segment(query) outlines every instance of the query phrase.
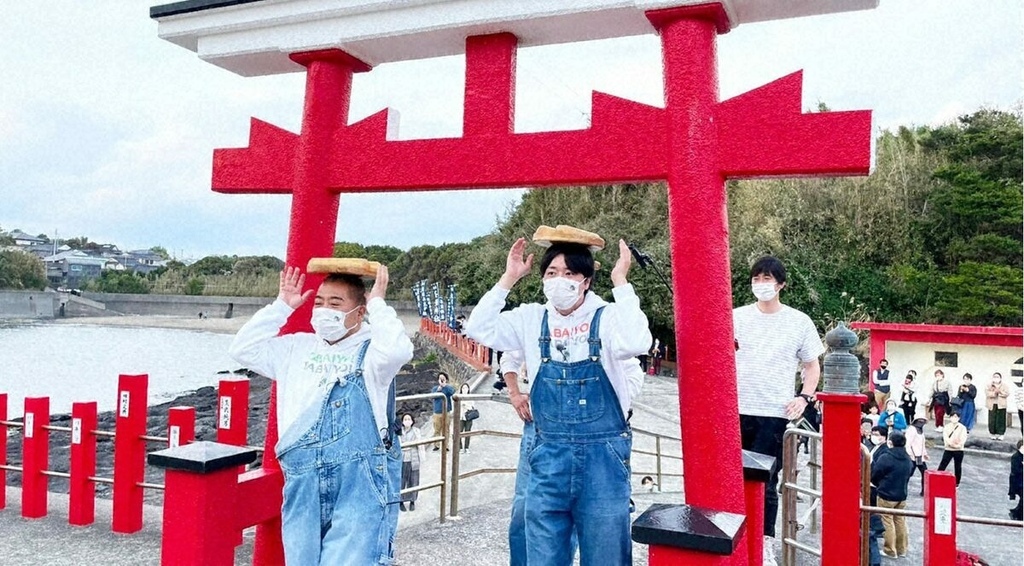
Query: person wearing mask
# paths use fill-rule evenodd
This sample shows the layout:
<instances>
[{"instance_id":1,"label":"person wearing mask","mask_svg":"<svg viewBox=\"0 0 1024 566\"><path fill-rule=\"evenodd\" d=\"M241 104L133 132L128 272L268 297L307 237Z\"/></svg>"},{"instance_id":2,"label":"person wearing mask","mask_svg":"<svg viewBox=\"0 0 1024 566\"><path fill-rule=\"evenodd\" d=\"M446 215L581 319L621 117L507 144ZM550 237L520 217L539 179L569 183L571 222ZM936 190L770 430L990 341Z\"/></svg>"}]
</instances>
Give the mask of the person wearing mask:
<instances>
[{"instance_id":1,"label":"person wearing mask","mask_svg":"<svg viewBox=\"0 0 1024 566\"><path fill-rule=\"evenodd\" d=\"M807 405L812 403L820 376L819 356L825 351L815 325L807 315L780 302L780 292L786 287L786 269L776 257L765 256L758 259L750 269L750 289L757 301L733 310L739 416L742 448L774 457L775 461L765 492L763 564L776 565L774 549L775 528L778 514L778 474L782 461L782 438L788 424L803 414ZM802 372L799 394L794 395L794 373Z\"/></svg>"},{"instance_id":2,"label":"person wearing mask","mask_svg":"<svg viewBox=\"0 0 1024 566\"><path fill-rule=\"evenodd\" d=\"M482 297L467 319L466 335L493 349L523 352L526 367L532 371L529 405L534 424L535 444L529 455L530 472L525 495L525 522L527 561L532 565L572 563L572 533L578 535L581 566L632 564L629 507L631 490L629 461L633 437L626 418L631 404L626 362L647 351L653 339L636 293L627 280L632 255L624 240L619 241L618 258L610 273L614 303L608 303L590 291L595 270L593 253L603 248L604 242L598 235L568 226L540 226L532 240L547 249L539 265L546 304L528 303L503 312L511 288L531 271L534 255L526 253L526 239L520 238L510 247L504 272L495 286Z\"/></svg>"},{"instance_id":3,"label":"person wearing mask","mask_svg":"<svg viewBox=\"0 0 1024 566\"><path fill-rule=\"evenodd\" d=\"M930 405L935 416L936 430L940 432L943 431L944 423L944 416L948 411L950 402L949 385L942 370L937 368L934 373L934 379L932 384Z\"/></svg>"},{"instance_id":4,"label":"person wearing mask","mask_svg":"<svg viewBox=\"0 0 1024 566\"><path fill-rule=\"evenodd\" d=\"M873 424L871 419L862 416L860 423L861 444L870 451L874 446L871 442L871 435Z\"/></svg>"},{"instance_id":5,"label":"person wearing mask","mask_svg":"<svg viewBox=\"0 0 1024 566\"><path fill-rule=\"evenodd\" d=\"M871 442L870 454L872 462L883 452L887 449L886 439L889 431L887 427L876 425L871 429L870 444Z\"/></svg>"},{"instance_id":6,"label":"person wearing mask","mask_svg":"<svg viewBox=\"0 0 1024 566\"><path fill-rule=\"evenodd\" d=\"M422 433L414 424L414 419L411 414L406 413L401 416L402 429L400 436L402 448L403 460L401 483L401 490L418 487L420 482L420 467L425 458L425 445L409 446L407 445L422 439ZM400 511L414 511L419 492L414 492L401 495Z\"/></svg>"},{"instance_id":7,"label":"person wearing mask","mask_svg":"<svg viewBox=\"0 0 1024 566\"><path fill-rule=\"evenodd\" d=\"M944 427L943 434L944 451L938 467L938 471L945 471L951 461L954 466L954 473L957 487L959 487L962 477L962 464L964 453L964 447L968 436L968 432L966 428L960 421L959 414L954 411L948 415L948 421Z\"/></svg>"},{"instance_id":8,"label":"person wearing mask","mask_svg":"<svg viewBox=\"0 0 1024 566\"><path fill-rule=\"evenodd\" d=\"M916 414L917 402L916 394L914 390L914 374L908 373L903 382L903 387L900 398L900 407L904 415L906 422L909 423L913 420Z\"/></svg>"},{"instance_id":9,"label":"person wearing mask","mask_svg":"<svg viewBox=\"0 0 1024 566\"><path fill-rule=\"evenodd\" d=\"M906 505L908 481L914 470L914 466L905 449L906 439L901 431L892 431L888 440L888 448L874 459L871 466L871 480L877 489L877 506L892 509L904 509ZM905 517L900 515L881 514L884 531L884 544L882 552L883 556L894 558L907 556L908 532Z\"/></svg>"},{"instance_id":10,"label":"person wearing mask","mask_svg":"<svg viewBox=\"0 0 1024 566\"><path fill-rule=\"evenodd\" d=\"M973 376L969 373L965 373L962 379L962 383L958 390L957 396L951 400L954 410L958 410L960 414L960 422L967 428L968 432L972 431L976 420L976 406L975 401L977 394L977 388L973 384Z\"/></svg>"},{"instance_id":11,"label":"person wearing mask","mask_svg":"<svg viewBox=\"0 0 1024 566\"><path fill-rule=\"evenodd\" d=\"M282 536L285 562L290 565L346 565L391 564L399 508L402 456L394 422L395 400L394 378L402 366L413 358L413 347L402 321L384 299L389 280L387 266L356 258L313 258L307 268L312 273L328 273L317 289L304 289L306 277L297 267L288 266L280 273L278 297L273 303L261 309L239 330L228 351L233 359L251 370L275 380L277 389L277 419L280 437L274 451L283 473ZM311 298L314 305L310 322L314 331L280 335L280 331L291 315ZM376 277L368 295L362 277Z\"/></svg>"},{"instance_id":12,"label":"person wearing mask","mask_svg":"<svg viewBox=\"0 0 1024 566\"><path fill-rule=\"evenodd\" d=\"M884 407L889 398L890 388L890 380L888 366L888 360L882 359L878 368L872 372L872 384L874 392L874 396L875 402L878 407Z\"/></svg>"},{"instance_id":13,"label":"person wearing mask","mask_svg":"<svg viewBox=\"0 0 1024 566\"><path fill-rule=\"evenodd\" d=\"M930 460L927 451L924 429L928 421L923 415L919 415L912 420L912 425L906 430L906 449L915 466L920 473L921 482L920 495L924 496L924 475L927 468L927 462Z\"/></svg>"},{"instance_id":14,"label":"person wearing mask","mask_svg":"<svg viewBox=\"0 0 1024 566\"><path fill-rule=\"evenodd\" d=\"M433 411L432 420L434 437L445 436L451 423L452 406L452 397L455 393L454 387L449 384L449 378L447 374L443 372L439 372L437 376L437 384L431 388L431 393L442 393L445 398L437 397L432 399L433 403ZM439 451L441 442L434 442L433 451Z\"/></svg>"},{"instance_id":15,"label":"person wearing mask","mask_svg":"<svg viewBox=\"0 0 1024 566\"><path fill-rule=\"evenodd\" d=\"M986 406L988 410L988 427L991 438L997 440L1002 440L1006 430L1006 415L1007 403L1010 393L1008 385L1003 382L1001 374L995 371L986 389Z\"/></svg>"},{"instance_id":16,"label":"person wearing mask","mask_svg":"<svg viewBox=\"0 0 1024 566\"><path fill-rule=\"evenodd\" d=\"M903 414L897 410L897 405L895 399L891 399L886 402L885 411L879 415L878 425L886 427L889 430L893 430L902 432L906 430L907 426L907 422Z\"/></svg>"}]
</instances>

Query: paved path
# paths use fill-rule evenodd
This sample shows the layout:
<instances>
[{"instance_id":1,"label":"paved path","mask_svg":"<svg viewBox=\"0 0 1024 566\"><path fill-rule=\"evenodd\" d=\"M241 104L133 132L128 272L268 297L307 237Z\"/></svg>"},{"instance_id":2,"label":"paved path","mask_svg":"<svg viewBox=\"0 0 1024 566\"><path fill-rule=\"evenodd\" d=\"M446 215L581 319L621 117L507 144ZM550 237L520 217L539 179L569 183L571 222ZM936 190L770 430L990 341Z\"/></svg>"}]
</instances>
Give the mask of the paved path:
<instances>
[{"instance_id":1,"label":"paved path","mask_svg":"<svg viewBox=\"0 0 1024 566\"><path fill-rule=\"evenodd\" d=\"M159 565L160 539L160 507L146 506L143 531L132 535L116 535L110 532L110 502L98 500L96 525L85 527L72 527L67 524L67 496L50 494L50 516L35 521L20 518L20 490L7 489L7 509L0 511L0 566L17 565L79 566L85 564L124 565ZM507 563L506 529L513 484L513 474L487 474L464 479L460 485L460 518L439 524L438 489L422 492L416 511L400 514L397 556L400 566ZM967 455L959 503L961 514L1007 518L1006 494L1008 458ZM637 428L678 437L678 400L674 378L649 378L631 423ZM1020 529L958 525L960 547L982 555L992 566L1018 566L1024 562ZM489 436L472 438L470 452L461 456L462 471L485 467L515 467L519 440ZM519 432L521 425L508 404L491 401L478 401L481 414L474 427ZM653 503L684 502L680 477L663 477L663 493L639 493L639 475L634 481L636 503L640 512ZM884 564L921 564L922 521L909 518L912 543L909 560L886 560ZM438 452L428 451L428 461L422 470L422 484L431 483L439 478ZM236 553L236 564L250 564L253 534L250 529ZM654 471L653 457L634 453L634 471ZM635 449L654 452L654 440L640 433L635 439ZM646 565L646 548L634 545L634 564ZM662 466L665 473L681 473L681 463L677 459ZM678 441L663 441L662 451L679 455ZM809 528L800 531L800 540L819 545ZM912 509L921 509L921 498L913 495L908 505ZM801 554L797 564L817 564L817 560ZM1019 429L1012 429L1006 440L1014 442L1020 437ZM941 449L931 448L933 467L941 455ZM480 385L479 392L491 392L489 378ZM919 485L917 478L911 480L911 492L915 493ZM808 503L800 503L797 511L802 514ZM801 483L806 482L810 474L801 474Z\"/></svg>"}]
</instances>

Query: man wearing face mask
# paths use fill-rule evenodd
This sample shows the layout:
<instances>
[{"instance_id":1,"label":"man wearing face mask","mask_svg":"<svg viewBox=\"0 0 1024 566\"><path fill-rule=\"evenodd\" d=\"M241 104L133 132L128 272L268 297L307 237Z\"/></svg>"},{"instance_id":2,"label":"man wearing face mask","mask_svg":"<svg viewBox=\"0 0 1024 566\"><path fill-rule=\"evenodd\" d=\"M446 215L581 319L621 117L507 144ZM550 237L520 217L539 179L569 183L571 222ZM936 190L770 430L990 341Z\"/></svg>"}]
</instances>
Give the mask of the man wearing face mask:
<instances>
[{"instance_id":1,"label":"man wearing face mask","mask_svg":"<svg viewBox=\"0 0 1024 566\"><path fill-rule=\"evenodd\" d=\"M595 269L593 252L602 248L605 241L595 234L567 226L541 226L534 235L534 242L548 248L540 264L546 304L529 303L502 313L508 293L515 284L530 272L534 256L525 254L526 240L520 237L509 250L504 273L495 286L483 296L466 323L466 335L491 348L508 352L521 350L531 372L529 412L534 425L534 445L528 456L529 477L525 489L525 539L527 562L532 566L572 564L572 533L578 534L581 566L632 564L629 515L631 431L626 419L631 400L629 368L636 365L635 356L645 353L652 341L646 316L640 309L639 300L626 278L632 257L625 241L619 241L619 256L610 274L615 302L609 303L589 291Z\"/></svg>"},{"instance_id":2,"label":"man wearing face mask","mask_svg":"<svg viewBox=\"0 0 1024 566\"><path fill-rule=\"evenodd\" d=\"M279 440L274 450L284 475L282 530L285 560L288 565L343 564L348 565L391 564L393 539L397 526L402 456L394 425L394 379L399 369L413 357L413 346L395 310L383 302L388 283L388 267L363 260L329 258L310 260L309 272L329 273L316 290L311 322L314 332L277 335L289 317L315 294L311 288L304 291L305 277L296 267L288 267L281 273L278 299L255 314L237 333L229 352L237 362L276 381ZM367 296L362 277L375 277L375 283Z\"/></svg>"},{"instance_id":3,"label":"man wearing face mask","mask_svg":"<svg viewBox=\"0 0 1024 566\"><path fill-rule=\"evenodd\" d=\"M788 421L798 418L812 400L820 375L819 356L825 351L822 342L812 321L807 315L780 302L779 293L786 285L786 273L783 264L774 257L766 256L757 260L750 269L751 290L757 302L734 309L733 318L736 354L737 386L742 448L776 458L765 493L763 564L775 565L774 546L775 527L778 511L778 472L782 462L782 440ZM803 372L800 393L793 396L795 377L798 371Z\"/></svg>"}]
</instances>

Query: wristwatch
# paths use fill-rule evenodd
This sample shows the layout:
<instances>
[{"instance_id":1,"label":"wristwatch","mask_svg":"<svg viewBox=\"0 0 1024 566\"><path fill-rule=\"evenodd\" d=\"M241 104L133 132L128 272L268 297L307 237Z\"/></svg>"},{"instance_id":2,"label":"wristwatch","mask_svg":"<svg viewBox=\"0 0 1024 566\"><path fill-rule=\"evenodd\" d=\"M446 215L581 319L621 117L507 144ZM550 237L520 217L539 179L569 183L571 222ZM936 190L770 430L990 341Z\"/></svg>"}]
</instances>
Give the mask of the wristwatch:
<instances>
[{"instance_id":1,"label":"wristwatch","mask_svg":"<svg viewBox=\"0 0 1024 566\"><path fill-rule=\"evenodd\" d=\"M801 394L796 395L796 397L801 397L806 401L808 405L812 404L813 400L811 396L807 394L803 393L799 393Z\"/></svg>"}]
</instances>

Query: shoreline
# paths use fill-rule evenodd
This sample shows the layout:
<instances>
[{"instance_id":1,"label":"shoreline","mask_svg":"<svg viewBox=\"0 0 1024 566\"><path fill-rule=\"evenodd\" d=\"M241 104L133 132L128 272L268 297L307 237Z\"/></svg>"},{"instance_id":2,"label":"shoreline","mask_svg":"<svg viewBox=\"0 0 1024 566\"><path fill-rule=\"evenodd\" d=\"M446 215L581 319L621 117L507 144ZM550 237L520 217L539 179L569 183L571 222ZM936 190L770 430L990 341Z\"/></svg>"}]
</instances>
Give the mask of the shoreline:
<instances>
[{"instance_id":1,"label":"shoreline","mask_svg":"<svg viewBox=\"0 0 1024 566\"><path fill-rule=\"evenodd\" d=\"M233 317L229 319L221 318L206 318L166 315L121 315L119 316L107 316L56 318L52 322L61 325L80 325L133 328L156 328L190 330L210 332L221 334L234 334L252 317L248 316Z\"/></svg>"}]
</instances>

